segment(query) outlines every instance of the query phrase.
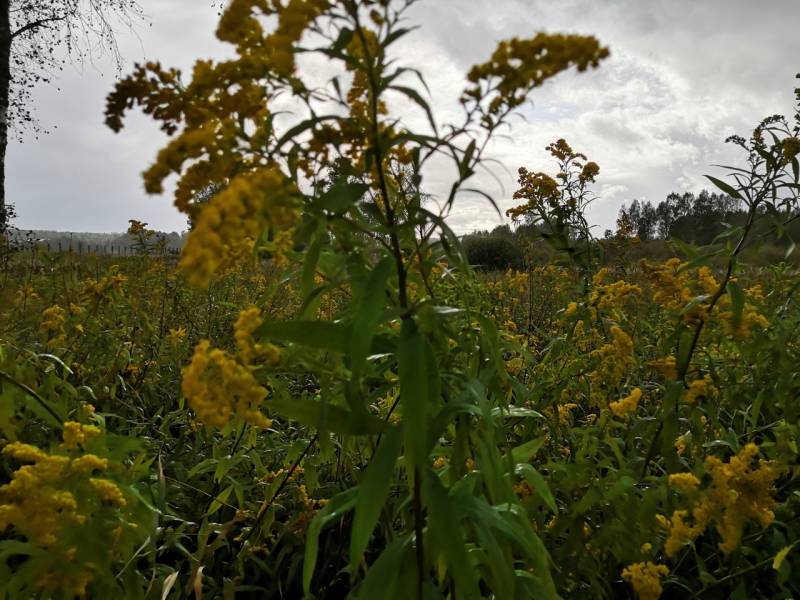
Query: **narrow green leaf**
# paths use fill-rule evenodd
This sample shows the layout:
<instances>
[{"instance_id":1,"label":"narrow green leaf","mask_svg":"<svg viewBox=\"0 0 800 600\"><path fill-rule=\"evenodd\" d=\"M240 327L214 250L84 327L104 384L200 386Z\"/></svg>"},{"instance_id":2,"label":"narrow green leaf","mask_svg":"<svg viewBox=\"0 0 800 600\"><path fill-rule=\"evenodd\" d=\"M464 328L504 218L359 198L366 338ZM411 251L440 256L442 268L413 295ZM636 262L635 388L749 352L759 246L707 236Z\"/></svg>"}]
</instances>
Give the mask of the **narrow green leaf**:
<instances>
[{"instance_id":1,"label":"narrow green leaf","mask_svg":"<svg viewBox=\"0 0 800 600\"><path fill-rule=\"evenodd\" d=\"M518 475L522 475L534 489L536 493L540 496L547 506L554 514L558 514L558 508L553 495L545 479L531 464L523 463L516 466L515 470Z\"/></svg>"},{"instance_id":2,"label":"narrow green leaf","mask_svg":"<svg viewBox=\"0 0 800 600\"><path fill-rule=\"evenodd\" d=\"M476 150L477 145L476 140L472 140L468 146L459 165L460 178L465 179L471 174L470 163L473 157Z\"/></svg>"},{"instance_id":3,"label":"narrow green leaf","mask_svg":"<svg viewBox=\"0 0 800 600\"><path fill-rule=\"evenodd\" d=\"M712 176L706 175L705 177L721 190L732 197L739 199L744 201L744 199L738 191L726 182Z\"/></svg>"},{"instance_id":4,"label":"narrow green leaf","mask_svg":"<svg viewBox=\"0 0 800 600\"><path fill-rule=\"evenodd\" d=\"M302 397L270 399L267 403L268 408L289 419L317 429L347 435L362 435L379 433L384 427L383 421L375 416L367 414L357 418L348 410L340 406L333 405Z\"/></svg>"},{"instance_id":5,"label":"narrow green leaf","mask_svg":"<svg viewBox=\"0 0 800 600\"><path fill-rule=\"evenodd\" d=\"M376 328L379 324L386 305L386 283L392 269L393 263L391 258L387 257L377 264L369 275L357 301L357 311L353 324L350 344L351 350L350 354L353 379L357 380L360 374L371 347Z\"/></svg>"},{"instance_id":6,"label":"narrow green leaf","mask_svg":"<svg viewBox=\"0 0 800 600\"><path fill-rule=\"evenodd\" d=\"M423 496L428 509L428 531L431 542L432 549L443 556L452 575L460 599L481 598L477 578L468 558L465 542L457 512L453 510L450 498L440 479L432 471L428 470L425 476L423 487Z\"/></svg>"},{"instance_id":7,"label":"narrow green leaf","mask_svg":"<svg viewBox=\"0 0 800 600\"><path fill-rule=\"evenodd\" d=\"M525 463L535 456L544 444L546 439L544 436L536 439L526 442L510 450L511 456L514 464ZM507 460L506 456L504 456L503 461Z\"/></svg>"},{"instance_id":8,"label":"narrow green leaf","mask_svg":"<svg viewBox=\"0 0 800 600\"><path fill-rule=\"evenodd\" d=\"M312 242L307 251L304 261L302 275L302 295L305 302L313 289L315 280L315 275L321 252L321 243L319 237Z\"/></svg>"},{"instance_id":9,"label":"narrow green leaf","mask_svg":"<svg viewBox=\"0 0 800 600\"><path fill-rule=\"evenodd\" d=\"M401 451L402 435L401 429L397 427L391 427L385 433L380 444L367 469L363 479L358 486L358 492L353 525L351 530L350 553L350 564L352 569L356 568L363 555L389 493L393 479L395 463Z\"/></svg>"},{"instance_id":10,"label":"narrow green leaf","mask_svg":"<svg viewBox=\"0 0 800 600\"><path fill-rule=\"evenodd\" d=\"M775 556L773 560L772 567L776 571L780 570L783 563L791 550L798 542L792 544L781 549Z\"/></svg>"},{"instance_id":11,"label":"narrow green leaf","mask_svg":"<svg viewBox=\"0 0 800 600\"><path fill-rule=\"evenodd\" d=\"M389 89L402 93L425 111L431 130L436 131L436 122L432 111L429 105L419 93L413 88L403 86L391 85Z\"/></svg>"},{"instance_id":12,"label":"narrow green leaf","mask_svg":"<svg viewBox=\"0 0 800 600\"><path fill-rule=\"evenodd\" d=\"M378 558L370 567L361 586L358 596L359 600L372 600L378 598L396 597L395 590L404 554L410 546L411 534L396 539L385 548Z\"/></svg>"},{"instance_id":13,"label":"narrow green leaf","mask_svg":"<svg viewBox=\"0 0 800 600\"><path fill-rule=\"evenodd\" d=\"M227 501L230 495L233 490L234 485L230 485L220 492L212 502L206 514L207 517L212 515L218 511Z\"/></svg>"},{"instance_id":14,"label":"narrow green leaf","mask_svg":"<svg viewBox=\"0 0 800 600\"><path fill-rule=\"evenodd\" d=\"M732 312L732 324L735 331L741 326L743 312L745 304L745 294L739 285L733 281L729 281L726 288L730 296Z\"/></svg>"},{"instance_id":15,"label":"narrow green leaf","mask_svg":"<svg viewBox=\"0 0 800 600\"><path fill-rule=\"evenodd\" d=\"M303 567L303 585L304 593L308 596L310 592L311 582L315 568L319 547L319 536L324 527L333 522L337 521L345 514L355 507L357 488L354 487L337 494L316 514L309 527L306 537Z\"/></svg>"},{"instance_id":16,"label":"narrow green leaf","mask_svg":"<svg viewBox=\"0 0 800 600\"><path fill-rule=\"evenodd\" d=\"M398 352L400 384L400 395L405 423L405 452L409 467L422 467L426 465L429 447L428 442L428 410L437 404L440 396L440 384L433 354L428 342L419 331L412 319L404 320Z\"/></svg>"},{"instance_id":17,"label":"narrow green leaf","mask_svg":"<svg viewBox=\"0 0 800 600\"><path fill-rule=\"evenodd\" d=\"M266 322L255 332L256 336L289 343L294 343L304 346L341 353L345 353L349 350L350 329L341 323L306 320L284 322Z\"/></svg>"}]
</instances>

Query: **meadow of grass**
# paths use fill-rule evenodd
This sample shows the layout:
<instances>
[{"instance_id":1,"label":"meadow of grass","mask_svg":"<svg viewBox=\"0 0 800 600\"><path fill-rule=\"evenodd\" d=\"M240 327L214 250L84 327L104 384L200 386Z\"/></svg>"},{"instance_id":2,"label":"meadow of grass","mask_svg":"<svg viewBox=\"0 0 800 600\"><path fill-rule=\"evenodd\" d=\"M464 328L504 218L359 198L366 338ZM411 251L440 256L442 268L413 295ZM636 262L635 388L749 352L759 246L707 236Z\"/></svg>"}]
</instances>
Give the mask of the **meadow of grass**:
<instances>
[{"instance_id":1,"label":"meadow of grass","mask_svg":"<svg viewBox=\"0 0 800 600\"><path fill-rule=\"evenodd\" d=\"M738 281L747 298L737 323L730 305L714 312L687 372L688 387L674 388L675 324L699 318L703 303L686 313L685 303L715 289L717 276L707 267L687 268L685 261L673 260L600 270L586 295L574 270L548 266L482 275L470 282L441 273L431 291L441 305L463 307L448 318L467 337L446 342L475 345L468 332L479 321L493 332L487 341L498 349L491 382L495 402L475 401L486 420L464 440L453 427L440 432L427 459L436 476L469 489L491 485L497 523L474 532L476 549L483 535L511 538L524 560L527 538L502 523L506 509L529 524L547 552L555 587L563 596L623 596L627 586L663 585L677 597L694 592L709 597L779 597L796 589L791 548L797 534L797 379L800 272L785 265L744 270ZM364 471L381 432L360 439L347 434L348 422L313 423L316 416L281 417L290 399L326 396L308 363L333 358L282 345L272 366L254 371L270 426L260 428L241 422L213 430L202 425L181 391L181 375L200 340L209 339L230 357L241 353L244 342L240 313L258 305L258 319L285 320L301 308L297 273L261 263L231 270L202 292L187 286L170 257L109 257L21 253L8 261L3 272L0 365L4 451L3 524L12 528L4 544L5 594L14 597L27 573L40 591L111 593L116 583L140 598L204 590L209 597L235 593L298 598L309 535L318 538L319 551L313 588L318 597L342 597L349 589L346 527L313 528L314 519L342 492L364 485ZM404 521L413 530L411 510L399 481L394 480L364 560L373 561ZM384 423L399 420L397 370L384 358L369 391L368 414ZM45 468L41 458L23 480L21 465L30 462L21 442L75 462L95 454L103 466L79 475ZM92 504L83 479L101 474L126 500ZM346 289L322 297L317 317L332 318L349 303ZM53 506L52 493L72 490L78 506ZM657 430L664 408L675 414L675 421ZM387 571L382 576L401 588L402 573ZM92 434L71 434L64 423L91 429ZM328 397L333 412L340 402Z\"/></svg>"}]
</instances>

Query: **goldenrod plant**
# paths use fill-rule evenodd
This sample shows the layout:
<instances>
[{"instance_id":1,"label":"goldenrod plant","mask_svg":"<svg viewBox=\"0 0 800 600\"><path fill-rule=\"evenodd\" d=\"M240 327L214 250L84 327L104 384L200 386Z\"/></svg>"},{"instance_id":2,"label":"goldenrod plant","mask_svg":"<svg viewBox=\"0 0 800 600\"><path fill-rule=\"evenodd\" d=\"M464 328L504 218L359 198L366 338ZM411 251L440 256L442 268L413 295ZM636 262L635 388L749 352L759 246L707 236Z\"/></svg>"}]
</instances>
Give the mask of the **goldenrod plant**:
<instances>
[{"instance_id":1,"label":"goldenrod plant","mask_svg":"<svg viewBox=\"0 0 800 600\"><path fill-rule=\"evenodd\" d=\"M561 139L547 148L560 165L555 177L523 167L513 216L545 232L558 259L500 272L473 271L446 219L466 193L493 197L473 183L492 139L542 83L569 69L600 68L609 51L591 36L544 33L501 42L488 60L467 72L458 123L440 121L420 73L397 56L398 40L412 34L409 0L232 0L221 13L217 36L235 51L227 61L198 60L190 75L150 62L119 82L107 100L107 124L120 132L127 111L140 106L171 137L144 175L147 191L159 194L175 176L175 203L194 225L181 258L152 251L148 225L132 219L131 232L143 245L138 255L14 254L0 276L0 598L439 598L786 598L797 594L798 487L800 273L790 257L776 264L754 264L752 250L761 240L753 223L768 223L778 236L797 215L799 122L776 117L761 122L750 140L731 138L748 153L744 165L710 181L748 206L748 224L727 229L709 249L677 244L669 260L620 260L636 244L625 222L613 239L596 240L584 215L600 168ZM429 167L446 174L445 160L453 177L441 198L426 193ZM328 82L314 87L302 66L309 55L324 59ZM391 111L400 101L415 107L422 118L402 119Z\"/></svg>"}]
</instances>

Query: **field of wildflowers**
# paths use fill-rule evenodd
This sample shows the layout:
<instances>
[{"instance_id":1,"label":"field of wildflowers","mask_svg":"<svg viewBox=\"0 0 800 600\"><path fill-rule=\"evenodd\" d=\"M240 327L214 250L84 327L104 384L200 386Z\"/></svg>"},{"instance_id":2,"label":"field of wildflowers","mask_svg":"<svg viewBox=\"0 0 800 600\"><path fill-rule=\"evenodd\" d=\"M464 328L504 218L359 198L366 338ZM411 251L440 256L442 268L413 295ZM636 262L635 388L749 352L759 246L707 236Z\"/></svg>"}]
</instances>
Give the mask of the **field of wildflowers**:
<instances>
[{"instance_id":1,"label":"field of wildflowers","mask_svg":"<svg viewBox=\"0 0 800 600\"><path fill-rule=\"evenodd\" d=\"M800 374L800 271L786 262L757 267L740 260L756 221L786 222L798 215L800 122L769 117L747 138L734 138L747 157L730 179L711 182L748 205L748 224L726 230L713 252L678 244L669 261L624 261L632 239L622 226L614 240L595 241L583 213L599 167L560 139L548 148L560 167L555 177L521 168L514 219L536 224L558 259L517 271L478 273L468 265L444 218L482 160L487 141L540 84L568 68L597 68L609 52L593 37L550 34L501 42L489 61L472 69L462 99L464 122L441 126L416 88L412 71L388 60L392 43L403 35L404 2L361 0L290 2L234 0L221 15L218 37L234 46L237 57L222 63L198 61L189 81L154 62L139 68L109 96L107 124L120 131L125 111L138 105L174 137L145 174L147 190L159 194L168 175L177 175L176 204L192 218L193 228L180 261L158 251L145 224L132 222L131 234L140 238L139 256L11 253L0 264L0 598L493 598L786 598L798 595ZM294 62L310 35L321 54L342 67L342 75L323 90L307 88ZM422 198L424 164L443 155L454 163L452 192L440 212ZM401 95L427 115L430 130L415 131L391 117L383 96ZM270 100L281 93L297 100L298 122L278 127ZM223 184L208 202L194 201L203 186Z\"/></svg>"}]
</instances>

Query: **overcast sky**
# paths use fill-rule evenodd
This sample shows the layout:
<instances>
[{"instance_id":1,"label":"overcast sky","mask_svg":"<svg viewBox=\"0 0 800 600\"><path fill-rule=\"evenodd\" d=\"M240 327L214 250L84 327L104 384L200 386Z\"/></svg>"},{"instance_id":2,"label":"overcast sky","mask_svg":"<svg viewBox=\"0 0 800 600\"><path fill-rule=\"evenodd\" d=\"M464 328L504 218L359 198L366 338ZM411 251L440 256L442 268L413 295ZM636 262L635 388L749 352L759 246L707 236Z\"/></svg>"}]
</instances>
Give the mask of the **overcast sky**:
<instances>
[{"instance_id":1,"label":"overcast sky","mask_svg":"<svg viewBox=\"0 0 800 600\"><path fill-rule=\"evenodd\" d=\"M445 116L456 108L468 66L486 60L501 38L531 36L540 31L592 33L611 49L611 56L592 74L562 74L538 90L508 139L496 140L490 152L512 174L521 166L539 170L554 170L543 147L561 136L601 165L590 218L600 233L614 223L620 205L635 198L658 202L672 191L698 191L704 187L703 173L720 174L711 164L738 160L738 154L722 140L732 133L747 134L763 116L792 111L794 74L800 70L800 0L485 0L421 0L410 15L421 27L396 48L405 63L421 66L431 88L433 107ZM155 197L144 194L140 173L151 163L165 139L152 121L133 113L121 134L115 135L103 125L104 100L117 76L112 66L101 58L96 65L66 70L56 86L43 86L35 94L38 117L44 127L58 126L50 134L9 144L7 198L18 206L18 226L26 228L105 232L125 230L128 219L135 218L167 231L186 229L185 218L173 208L170 195ZM209 0L139 0L153 24L139 29L138 37L122 34L121 45L128 63L152 60L189 70L195 58L221 57L229 51L213 37L217 15ZM459 233L493 227L502 221L483 199L464 197L458 201L448 222ZM498 199L501 210L513 206L514 179L496 166L503 188L485 175L478 182ZM440 191L436 174L430 175L431 192Z\"/></svg>"}]
</instances>

